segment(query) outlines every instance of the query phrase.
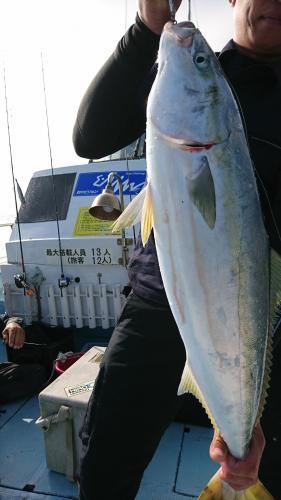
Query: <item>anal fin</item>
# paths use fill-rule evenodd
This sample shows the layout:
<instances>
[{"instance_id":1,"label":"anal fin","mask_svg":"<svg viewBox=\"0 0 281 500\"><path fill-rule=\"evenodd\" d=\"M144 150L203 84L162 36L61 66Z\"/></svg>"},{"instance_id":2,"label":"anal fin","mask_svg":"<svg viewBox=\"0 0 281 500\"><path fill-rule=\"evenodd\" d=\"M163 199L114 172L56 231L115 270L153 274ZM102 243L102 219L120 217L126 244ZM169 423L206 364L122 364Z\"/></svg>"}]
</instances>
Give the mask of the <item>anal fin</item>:
<instances>
[{"instance_id":1,"label":"anal fin","mask_svg":"<svg viewBox=\"0 0 281 500\"><path fill-rule=\"evenodd\" d=\"M179 395L189 392L195 396L201 404L205 410L214 428L218 430L217 426L211 412L205 399L193 375L190 367L187 360L182 374L181 381L178 390Z\"/></svg>"}]
</instances>

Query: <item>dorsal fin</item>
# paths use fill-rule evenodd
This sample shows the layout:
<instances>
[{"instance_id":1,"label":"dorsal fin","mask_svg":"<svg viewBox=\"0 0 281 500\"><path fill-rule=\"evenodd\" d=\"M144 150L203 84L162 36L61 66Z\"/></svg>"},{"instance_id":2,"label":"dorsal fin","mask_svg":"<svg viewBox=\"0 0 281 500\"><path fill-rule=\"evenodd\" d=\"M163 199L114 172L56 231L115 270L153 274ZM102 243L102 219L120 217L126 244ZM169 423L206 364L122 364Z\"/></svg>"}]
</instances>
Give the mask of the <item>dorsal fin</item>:
<instances>
[{"instance_id":1,"label":"dorsal fin","mask_svg":"<svg viewBox=\"0 0 281 500\"><path fill-rule=\"evenodd\" d=\"M259 408L257 416L257 423L260 420L265 406L268 393L268 389L270 384L270 375L272 363L273 339L273 334L276 323L280 318L281 296L281 257L275 250L271 249L270 254L270 297L269 328L267 349L263 384Z\"/></svg>"}]
</instances>

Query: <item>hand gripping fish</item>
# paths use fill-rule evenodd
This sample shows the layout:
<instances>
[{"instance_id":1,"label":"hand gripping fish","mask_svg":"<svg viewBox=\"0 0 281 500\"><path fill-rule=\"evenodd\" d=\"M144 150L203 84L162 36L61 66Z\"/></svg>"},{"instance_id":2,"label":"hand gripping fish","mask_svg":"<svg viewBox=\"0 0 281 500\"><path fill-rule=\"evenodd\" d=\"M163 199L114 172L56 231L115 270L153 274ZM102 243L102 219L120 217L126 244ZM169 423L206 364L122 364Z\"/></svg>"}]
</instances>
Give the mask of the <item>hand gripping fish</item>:
<instances>
[{"instance_id":1,"label":"hand gripping fish","mask_svg":"<svg viewBox=\"0 0 281 500\"><path fill-rule=\"evenodd\" d=\"M145 245L153 228L160 269L167 297L186 349L187 360L178 393L190 391L201 401L213 424L220 432L234 458L243 459L247 454L253 430L261 415L265 401L269 376L271 337L274 297L270 298L270 262L281 264L274 254L270 257L268 238L264 226L253 168L237 104L216 57L200 33L192 23L185 22L180 24L167 23L161 37L158 61L158 73L149 96L147 110L147 186L130 204L114 225L115 230L141 221L142 240ZM215 475L199 499L238 499L267 500L273 498L259 481L250 489L237 493Z\"/></svg>"}]
</instances>

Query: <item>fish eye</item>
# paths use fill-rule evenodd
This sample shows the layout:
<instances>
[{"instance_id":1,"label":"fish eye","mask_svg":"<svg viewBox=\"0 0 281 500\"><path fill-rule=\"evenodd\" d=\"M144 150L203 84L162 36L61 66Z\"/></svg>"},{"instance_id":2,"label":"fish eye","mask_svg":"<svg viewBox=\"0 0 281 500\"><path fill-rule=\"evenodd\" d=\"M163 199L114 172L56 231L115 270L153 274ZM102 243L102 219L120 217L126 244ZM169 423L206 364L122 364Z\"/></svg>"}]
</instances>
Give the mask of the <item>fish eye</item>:
<instances>
[{"instance_id":1,"label":"fish eye","mask_svg":"<svg viewBox=\"0 0 281 500\"><path fill-rule=\"evenodd\" d=\"M199 67L197 68L206 68L209 64L209 59L208 54L207 54L203 52L197 52L199 53L195 54L194 59L195 64Z\"/></svg>"}]
</instances>

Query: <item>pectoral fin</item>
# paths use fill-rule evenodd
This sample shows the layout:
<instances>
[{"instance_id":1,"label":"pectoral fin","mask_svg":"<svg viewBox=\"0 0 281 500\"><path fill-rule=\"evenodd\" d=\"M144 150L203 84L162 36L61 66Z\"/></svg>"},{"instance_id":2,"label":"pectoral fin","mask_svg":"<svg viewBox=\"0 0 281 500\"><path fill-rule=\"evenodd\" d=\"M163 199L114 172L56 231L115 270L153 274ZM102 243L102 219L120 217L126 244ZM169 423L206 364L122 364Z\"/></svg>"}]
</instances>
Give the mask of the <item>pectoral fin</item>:
<instances>
[{"instance_id":1,"label":"pectoral fin","mask_svg":"<svg viewBox=\"0 0 281 500\"><path fill-rule=\"evenodd\" d=\"M129 227L141 221L141 232L142 242L144 246L147 242L150 234L153 227L153 210L151 192L150 185L148 184L130 203L114 223L111 228L113 232L118 231L123 228Z\"/></svg>"},{"instance_id":2,"label":"pectoral fin","mask_svg":"<svg viewBox=\"0 0 281 500\"><path fill-rule=\"evenodd\" d=\"M153 209L151 191L150 185L148 184L146 188L146 194L143 206L141 221L141 235L143 246L145 246L148 240L152 230L153 226Z\"/></svg>"},{"instance_id":3,"label":"pectoral fin","mask_svg":"<svg viewBox=\"0 0 281 500\"><path fill-rule=\"evenodd\" d=\"M198 500L274 500L274 498L267 490L264 486L259 480L252 486L246 490L237 492L232 489L229 485L220 480L218 471L211 479L208 484L198 498Z\"/></svg>"},{"instance_id":4,"label":"pectoral fin","mask_svg":"<svg viewBox=\"0 0 281 500\"><path fill-rule=\"evenodd\" d=\"M200 164L196 171L191 173L187 180L187 186L190 198L211 230L214 228L216 220L216 200L214 182L207 157L200 158Z\"/></svg>"}]
</instances>

